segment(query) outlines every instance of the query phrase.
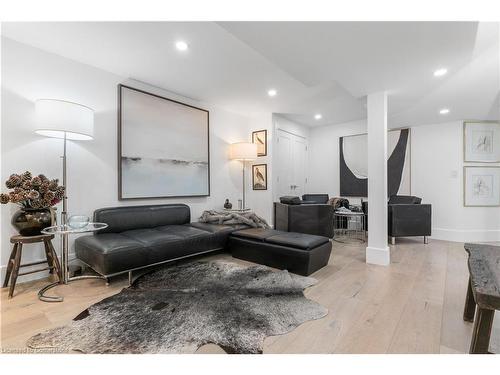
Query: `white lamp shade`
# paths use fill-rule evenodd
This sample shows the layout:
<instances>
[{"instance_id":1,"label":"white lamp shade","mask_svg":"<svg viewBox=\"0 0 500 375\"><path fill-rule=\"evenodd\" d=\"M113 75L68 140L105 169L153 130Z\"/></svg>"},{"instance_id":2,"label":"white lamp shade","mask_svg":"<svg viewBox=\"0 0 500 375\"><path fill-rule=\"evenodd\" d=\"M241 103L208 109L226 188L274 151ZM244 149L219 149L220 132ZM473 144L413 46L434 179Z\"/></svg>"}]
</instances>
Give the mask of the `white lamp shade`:
<instances>
[{"instance_id":1,"label":"white lamp shade","mask_svg":"<svg viewBox=\"0 0 500 375\"><path fill-rule=\"evenodd\" d=\"M51 99L41 99L36 101L35 105L36 115L36 133L47 137L64 138L71 140L89 140L93 139L94 123L94 112L91 108L75 103L61 100Z\"/></svg>"},{"instance_id":2,"label":"white lamp shade","mask_svg":"<svg viewBox=\"0 0 500 375\"><path fill-rule=\"evenodd\" d=\"M234 143L230 145L230 159L239 160L254 160L257 156L257 144L246 142L240 142L238 143Z\"/></svg>"}]
</instances>

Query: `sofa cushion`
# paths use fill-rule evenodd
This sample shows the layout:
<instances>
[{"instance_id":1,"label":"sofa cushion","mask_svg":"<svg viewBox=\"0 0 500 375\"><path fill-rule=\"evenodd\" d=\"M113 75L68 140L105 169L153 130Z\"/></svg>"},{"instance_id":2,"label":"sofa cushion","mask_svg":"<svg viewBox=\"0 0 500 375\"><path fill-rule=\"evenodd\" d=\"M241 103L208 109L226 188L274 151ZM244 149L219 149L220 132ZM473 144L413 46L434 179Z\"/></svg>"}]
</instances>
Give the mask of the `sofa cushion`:
<instances>
[{"instance_id":1,"label":"sofa cushion","mask_svg":"<svg viewBox=\"0 0 500 375\"><path fill-rule=\"evenodd\" d=\"M173 242L180 241L184 238L182 236L171 233L161 231L154 229L137 229L135 230L131 230L120 233L123 236L139 242L146 246L150 246L155 245L161 243L168 243Z\"/></svg>"},{"instance_id":2,"label":"sofa cushion","mask_svg":"<svg viewBox=\"0 0 500 375\"><path fill-rule=\"evenodd\" d=\"M326 243L330 241L328 238L323 236L319 236L299 233L291 232L280 232L282 233L272 236L265 239L266 242L278 245L286 246L306 250L314 248Z\"/></svg>"},{"instance_id":3,"label":"sofa cushion","mask_svg":"<svg viewBox=\"0 0 500 375\"><path fill-rule=\"evenodd\" d=\"M250 229L246 229L233 232L233 236L263 241L268 238L272 236L274 236L283 232L271 229L255 228L248 228Z\"/></svg>"},{"instance_id":4,"label":"sofa cushion","mask_svg":"<svg viewBox=\"0 0 500 375\"><path fill-rule=\"evenodd\" d=\"M190 222L190 211L189 206L182 204L166 204L162 205L132 206L105 208L99 209L94 212L94 221L107 223L109 226L98 233L118 233L129 230L145 228L152 228L167 225L182 225Z\"/></svg>"},{"instance_id":5,"label":"sofa cushion","mask_svg":"<svg viewBox=\"0 0 500 375\"><path fill-rule=\"evenodd\" d=\"M209 232L215 234L229 234L235 231L243 229L249 228L248 225L242 224L235 224L229 225L219 224L207 223L195 222L191 222L193 223L187 224L195 228Z\"/></svg>"},{"instance_id":6,"label":"sofa cushion","mask_svg":"<svg viewBox=\"0 0 500 375\"><path fill-rule=\"evenodd\" d=\"M107 233L98 235L89 235L80 237L75 240L75 250L77 258L89 265L98 272L103 275L107 275L126 270L146 265L148 261L149 249L145 244L135 239L120 234L112 233Z\"/></svg>"},{"instance_id":7,"label":"sofa cushion","mask_svg":"<svg viewBox=\"0 0 500 375\"><path fill-rule=\"evenodd\" d=\"M155 230L167 234L178 236L182 238L205 237L209 236L210 234L209 232L193 227L189 225L170 225L166 226L155 227Z\"/></svg>"},{"instance_id":8,"label":"sofa cushion","mask_svg":"<svg viewBox=\"0 0 500 375\"><path fill-rule=\"evenodd\" d=\"M144 244L137 240L119 234L111 233L107 233L109 234L82 236L76 240L80 245L84 245L90 248L97 249L103 253L117 252L131 250L144 247Z\"/></svg>"}]
</instances>

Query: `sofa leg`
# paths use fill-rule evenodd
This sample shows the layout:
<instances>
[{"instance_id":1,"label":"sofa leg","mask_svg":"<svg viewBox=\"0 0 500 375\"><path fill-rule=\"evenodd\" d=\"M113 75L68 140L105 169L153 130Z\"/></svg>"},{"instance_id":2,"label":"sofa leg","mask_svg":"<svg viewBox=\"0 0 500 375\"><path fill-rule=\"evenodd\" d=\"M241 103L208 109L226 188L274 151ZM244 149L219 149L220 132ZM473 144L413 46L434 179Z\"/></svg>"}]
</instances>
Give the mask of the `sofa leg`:
<instances>
[{"instance_id":1,"label":"sofa leg","mask_svg":"<svg viewBox=\"0 0 500 375\"><path fill-rule=\"evenodd\" d=\"M424 236L424 244L428 244L428 240L427 236Z\"/></svg>"},{"instance_id":2,"label":"sofa leg","mask_svg":"<svg viewBox=\"0 0 500 375\"><path fill-rule=\"evenodd\" d=\"M391 237L391 244L394 245L396 244L396 238L395 237Z\"/></svg>"},{"instance_id":3,"label":"sofa leg","mask_svg":"<svg viewBox=\"0 0 500 375\"><path fill-rule=\"evenodd\" d=\"M130 287L132 284L132 279L133 281L132 276L132 271L129 271L128 274L128 282Z\"/></svg>"}]
</instances>

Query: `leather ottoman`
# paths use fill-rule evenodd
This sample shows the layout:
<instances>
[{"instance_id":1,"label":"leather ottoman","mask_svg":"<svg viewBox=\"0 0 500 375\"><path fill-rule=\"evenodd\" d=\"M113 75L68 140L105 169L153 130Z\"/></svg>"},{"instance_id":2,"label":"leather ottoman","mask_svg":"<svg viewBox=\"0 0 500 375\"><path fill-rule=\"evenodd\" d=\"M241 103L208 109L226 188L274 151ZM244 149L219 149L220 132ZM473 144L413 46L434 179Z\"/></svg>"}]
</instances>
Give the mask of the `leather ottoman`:
<instances>
[{"instance_id":1,"label":"leather ottoman","mask_svg":"<svg viewBox=\"0 0 500 375\"><path fill-rule=\"evenodd\" d=\"M331 243L327 237L292 232L286 232L269 229L263 229L251 228L233 232L230 236L228 242L228 248L233 257L261 264L280 269L285 269L289 271L300 275L307 276L327 265L331 251Z\"/></svg>"}]
</instances>

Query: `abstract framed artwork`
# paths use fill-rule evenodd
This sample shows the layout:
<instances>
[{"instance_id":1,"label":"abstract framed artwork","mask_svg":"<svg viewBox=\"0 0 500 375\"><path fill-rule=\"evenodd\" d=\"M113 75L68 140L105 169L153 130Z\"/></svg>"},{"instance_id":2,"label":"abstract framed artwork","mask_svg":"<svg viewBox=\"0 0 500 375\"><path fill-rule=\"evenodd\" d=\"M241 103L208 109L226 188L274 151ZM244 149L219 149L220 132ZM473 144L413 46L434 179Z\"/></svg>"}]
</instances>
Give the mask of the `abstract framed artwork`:
<instances>
[{"instance_id":1,"label":"abstract framed artwork","mask_svg":"<svg viewBox=\"0 0 500 375\"><path fill-rule=\"evenodd\" d=\"M259 164L255 165L252 165L252 184L253 190L267 190L267 164Z\"/></svg>"},{"instance_id":2,"label":"abstract framed artwork","mask_svg":"<svg viewBox=\"0 0 500 375\"><path fill-rule=\"evenodd\" d=\"M138 89L123 85L118 85L118 194L120 200L177 197L202 197L210 195L209 119L209 112L205 110Z\"/></svg>"},{"instance_id":3,"label":"abstract framed artwork","mask_svg":"<svg viewBox=\"0 0 500 375\"><path fill-rule=\"evenodd\" d=\"M339 174L340 196L351 197L367 197L368 193L368 139L367 134L361 134L357 135L339 137L339 158L340 162ZM411 133L409 128L402 128L404 129L392 130L387 133L387 150L388 158L387 162L388 184L388 196L397 195L411 195L411 143L410 139Z\"/></svg>"},{"instance_id":4,"label":"abstract framed artwork","mask_svg":"<svg viewBox=\"0 0 500 375\"><path fill-rule=\"evenodd\" d=\"M252 132L252 143L257 144L257 156L266 156L267 154L267 130L258 130L260 131L256 131Z\"/></svg>"},{"instance_id":5,"label":"abstract framed artwork","mask_svg":"<svg viewBox=\"0 0 500 375\"><path fill-rule=\"evenodd\" d=\"M464 162L474 162L495 163L500 162L500 123L492 121L479 121L475 122L469 121L465 121L463 127L464 158Z\"/></svg>"},{"instance_id":6,"label":"abstract framed artwork","mask_svg":"<svg viewBox=\"0 0 500 375\"><path fill-rule=\"evenodd\" d=\"M464 166L464 207L495 207L500 206L500 167L492 166Z\"/></svg>"}]
</instances>

